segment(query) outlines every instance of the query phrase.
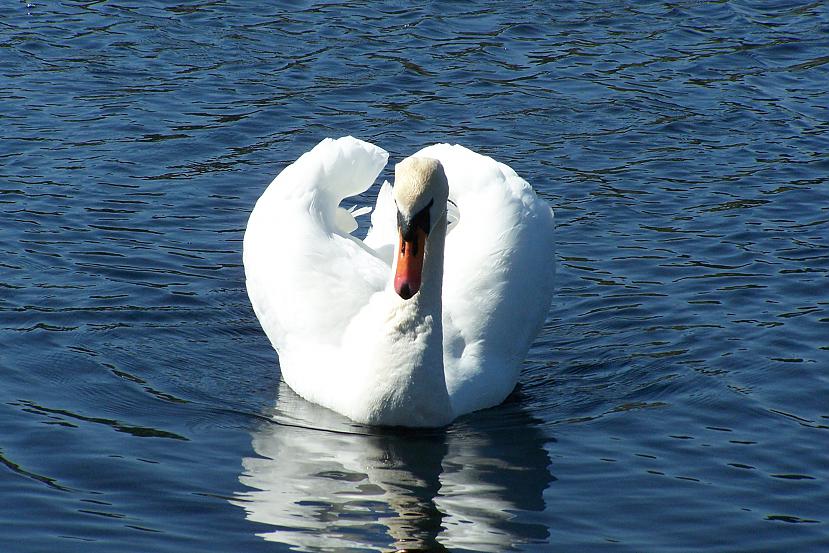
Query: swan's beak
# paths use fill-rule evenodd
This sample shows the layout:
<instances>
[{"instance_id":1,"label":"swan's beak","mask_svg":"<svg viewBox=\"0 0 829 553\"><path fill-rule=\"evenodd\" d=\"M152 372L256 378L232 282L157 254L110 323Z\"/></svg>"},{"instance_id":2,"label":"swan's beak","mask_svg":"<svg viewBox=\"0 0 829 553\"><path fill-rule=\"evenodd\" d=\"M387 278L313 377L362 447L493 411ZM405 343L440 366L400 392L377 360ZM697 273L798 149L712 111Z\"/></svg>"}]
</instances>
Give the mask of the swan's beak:
<instances>
[{"instance_id":1,"label":"swan's beak","mask_svg":"<svg viewBox=\"0 0 829 553\"><path fill-rule=\"evenodd\" d=\"M405 300L411 299L419 290L421 285L423 264L427 234L423 229L418 227L404 236L403 232L399 232L399 245L394 285L396 293Z\"/></svg>"}]
</instances>

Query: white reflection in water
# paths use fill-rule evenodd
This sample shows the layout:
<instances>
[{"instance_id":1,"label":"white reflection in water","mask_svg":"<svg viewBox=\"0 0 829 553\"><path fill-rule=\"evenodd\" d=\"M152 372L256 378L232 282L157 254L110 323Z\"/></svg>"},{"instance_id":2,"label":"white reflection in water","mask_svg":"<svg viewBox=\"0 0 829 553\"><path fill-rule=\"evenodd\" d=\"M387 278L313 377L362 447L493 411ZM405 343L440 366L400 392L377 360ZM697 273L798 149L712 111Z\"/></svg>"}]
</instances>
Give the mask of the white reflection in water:
<instances>
[{"instance_id":1,"label":"white reflection in water","mask_svg":"<svg viewBox=\"0 0 829 553\"><path fill-rule=\"evenodd\" d=\"M487 412L453 426L449 431L381 431L355 425L336 414L302 400L282 384L278 405L272 414L274 422L262 424L252 435L252 445L258 457L244 458L240 482L250 489L237 495L233 503L245 509L248 519L272 527L259 535L267 540L288 544L306 552L351 547L366 547L381 550L422 550L439 551L448 548L466 548L481 551L504 551L524 542L547 542L548 532L546 526L522 519L522 513L544 510L543 492L553 479L548 469L550 460L543 444L552 440L544 436L533 419L514 405Z\"/></svg>"}]
</instances>

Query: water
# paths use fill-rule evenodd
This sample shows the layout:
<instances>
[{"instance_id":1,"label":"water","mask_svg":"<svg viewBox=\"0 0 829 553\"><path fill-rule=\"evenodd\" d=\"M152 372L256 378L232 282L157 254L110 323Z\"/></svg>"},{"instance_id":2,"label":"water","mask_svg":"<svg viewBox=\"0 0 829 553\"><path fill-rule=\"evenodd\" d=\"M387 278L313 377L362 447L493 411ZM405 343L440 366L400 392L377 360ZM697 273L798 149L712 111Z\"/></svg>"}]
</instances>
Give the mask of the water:
<instances>
[{"instance_id":1,"label":"water","mask_svg":"<svg viewBox=\"0 0 829 553\"><path fill-rule=\"evenodd\" d=\"M410 9L391 3L164 2L7 1L0 22L0 548L4 552L428 550L471 551L819 551L829 545L829 292L829 10L822 2L605 3L441 2ZM520 387L504 406L465 417L443 432L399 433L359 427L297 398L280 384L276 359L245 298L240 242L249 210L276 172L324 137L348 134L375 142L398 160L430 142L460 142L514 166L556 208L559 272L555 306L523 369Z\"/></svg>"}]
</instances>

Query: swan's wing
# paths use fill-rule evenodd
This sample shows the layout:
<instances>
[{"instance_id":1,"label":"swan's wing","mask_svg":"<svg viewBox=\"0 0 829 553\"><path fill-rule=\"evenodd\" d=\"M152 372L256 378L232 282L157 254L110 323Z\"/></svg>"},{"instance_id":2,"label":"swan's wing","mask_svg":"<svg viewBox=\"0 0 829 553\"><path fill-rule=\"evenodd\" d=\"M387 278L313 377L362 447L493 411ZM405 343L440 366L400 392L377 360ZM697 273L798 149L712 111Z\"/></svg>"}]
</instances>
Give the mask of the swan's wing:
<instances>
[{"instance_id":1,"label":"swan's wing","mask_svg":"<svg viewBox=\"0 0 829 553\"><path fill-rule=\"evenodd\" d=\"M250 217L244 238L243 255L248 293L257 316L275 348L287 356L292 348L336 348L347 325L368 302L371 295L383 289L388 279L388 267L360 241L349 235L356 227L353 215L338 205L342 199L366 191L385 165L388 155L384 150L351 137L336 140L326 139L281 172L273 181L258 201Z\"/></svg>"},{"instance_id":2,"label":"swan's wing","mask_svg":"<svg viewBox=\"0 0 829 553\"><path fill-rule=\"evenodd\" d=\"M371 215L371 226L364 240L365 245L372 249L390 268L393 264L393 259L397 237L397 209L394 201L391 184L387 180L382 186L377 198L375 207Z\"/></svg>"},{"instance_id":3,"label":"swan's wing","mask_svg":"<svg viewBox=\"0 0 829 553\"><path fill-rule=\"evenodd\" d=\"M554 267L553 214L548 204L537 197L531 186L507 166L457 145L440 144L423 149L417 155L439 159L444 167L450 187L450 199L457 208L457 222L447 236L443 294L446 379L455 412L461 413L499 403L513 390L520 365L548 312L553 288Z\"/></svg>"}]
</instances>

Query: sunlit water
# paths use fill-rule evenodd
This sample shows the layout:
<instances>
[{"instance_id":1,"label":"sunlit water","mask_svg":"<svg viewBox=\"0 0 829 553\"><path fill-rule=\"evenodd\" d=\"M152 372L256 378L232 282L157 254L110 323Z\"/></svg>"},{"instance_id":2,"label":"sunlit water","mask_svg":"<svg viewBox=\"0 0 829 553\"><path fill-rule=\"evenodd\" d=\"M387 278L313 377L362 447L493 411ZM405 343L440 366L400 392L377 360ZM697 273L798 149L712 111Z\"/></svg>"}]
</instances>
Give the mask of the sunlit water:
<instances>
[{"instance_id":1,"label":"sunlit water","mask_svg":"<svg viewBox=\"0 0 829 553\"><path fill-rule=\"evenodd\" d=\"M829 10L820 2L616 3L437 2L410 9L397 3L217 2L9 2L0 16L0 546L3 552L440 550L461 551L820 551L829 545ZM443 432L393 432L361 427L303 401L280 383L277 359L248 305L241 262L241 236L254 201L278 170L324 137L349 134L375 142L398 160L431 142L459 142L510 164L554 206L557 216L558 281L555 304L524 368L519 389L504 406L462 418ZM356 203L372 204L375 187Z\"/></svg>"}]
</instances>

